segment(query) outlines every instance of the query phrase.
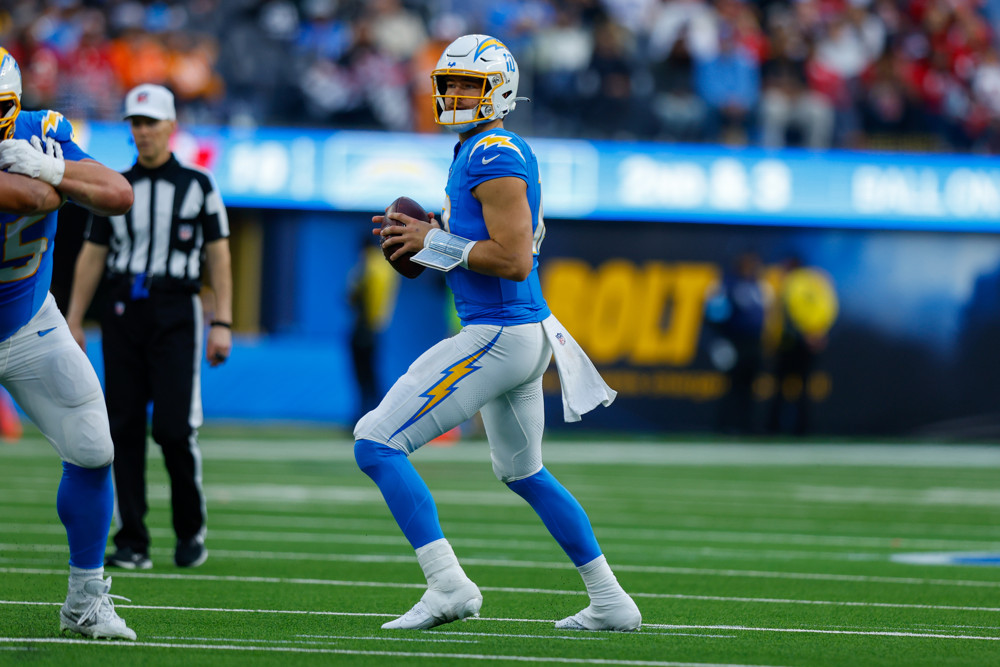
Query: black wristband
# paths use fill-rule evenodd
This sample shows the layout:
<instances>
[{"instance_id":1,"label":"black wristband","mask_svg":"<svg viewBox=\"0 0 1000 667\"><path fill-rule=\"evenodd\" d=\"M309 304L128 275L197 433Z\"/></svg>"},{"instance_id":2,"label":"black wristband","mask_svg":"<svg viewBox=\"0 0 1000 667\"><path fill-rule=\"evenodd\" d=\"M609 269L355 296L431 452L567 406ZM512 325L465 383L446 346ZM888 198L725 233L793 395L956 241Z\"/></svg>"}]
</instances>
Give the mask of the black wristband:
<instances>
[{"instance_id":1,"label":"black wristband","mask_svg":"<svg viewBox=\"0 0 1000 667\"><path fill-rule=\"evenodd\" d=\"M232 329L232 324L228 322L214 320L210 322L210 326L213 327L217 326L222 327L229 329Z\"/></svg>"}]
</instances>

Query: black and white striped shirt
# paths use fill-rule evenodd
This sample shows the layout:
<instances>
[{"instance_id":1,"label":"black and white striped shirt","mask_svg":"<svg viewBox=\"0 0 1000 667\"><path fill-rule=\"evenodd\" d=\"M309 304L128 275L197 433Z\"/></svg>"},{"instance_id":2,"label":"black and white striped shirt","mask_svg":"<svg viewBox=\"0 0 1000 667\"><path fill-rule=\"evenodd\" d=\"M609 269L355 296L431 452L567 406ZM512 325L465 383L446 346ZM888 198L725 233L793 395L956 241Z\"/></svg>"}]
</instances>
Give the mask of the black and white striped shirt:
<instances>
[{"instance_id":1,"label":"black and white striped shirt","mask_svg":"<svg viewBox=\"0 0 1000 667\"><path fill-rule=\"evenodd\" d=\"M117 279L146 274L149 283L166 289L196 292L200 289L204 244L230 236L226 210L213 177L206 171L199 168L181 165L172 154L168 161L156 169L148 169L137 163L123 174L132 185L134 196L133 207L124 215L106 217L92 216L83 235L86 240L109 247L106 270L110 279Z\"/></svg>"}]
</instances>

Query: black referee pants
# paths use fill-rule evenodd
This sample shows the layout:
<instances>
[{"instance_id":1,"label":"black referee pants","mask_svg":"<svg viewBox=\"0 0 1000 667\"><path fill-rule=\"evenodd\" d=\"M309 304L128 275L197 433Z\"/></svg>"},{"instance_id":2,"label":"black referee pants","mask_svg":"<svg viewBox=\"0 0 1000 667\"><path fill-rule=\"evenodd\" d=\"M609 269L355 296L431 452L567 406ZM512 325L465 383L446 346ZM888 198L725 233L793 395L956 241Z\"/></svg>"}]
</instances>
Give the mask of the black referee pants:
<instances>
[{"instance_id":1,"label":"black referee pants","mask_svg":"<svg viewBox=\"0 0 1000 667\"><path fill-rule=\"evenodd\" d=\"M119 529L114 537L115 546L149 554L150 536L144 520L148 510L146 491L147 425L148 405L152 402L152 438L160 446L169 476L173 527L178 540L190 539L202 532L205 524L205 510L201 479L201 458L197 443L197 427L201 425L200 363L203 335L200 297L188 293L152 291L146 299L130 300L126 289L111 294L101 319L107 406L115 452L114 471Z\"/></svg>"}]
</instances>

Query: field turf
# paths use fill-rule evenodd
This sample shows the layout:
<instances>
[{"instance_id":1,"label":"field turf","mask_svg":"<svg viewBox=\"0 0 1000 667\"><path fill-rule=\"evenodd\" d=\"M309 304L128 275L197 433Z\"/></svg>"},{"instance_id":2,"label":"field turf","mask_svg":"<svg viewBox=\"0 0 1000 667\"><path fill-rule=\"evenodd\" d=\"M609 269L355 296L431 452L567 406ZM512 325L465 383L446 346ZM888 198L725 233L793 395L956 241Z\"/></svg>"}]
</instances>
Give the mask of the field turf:
<instances>
[{"instance_id":1,"label":"field turf","mask_svg":"<svg viewBox=\"0 0 1000 667\"><path fill-rule=\"evenodd\" d=\"M821 665L1000 666L1000 448L988 446L881 444L794 444L584 440L547 442L546 464L586 508L608 560L644 614L642 631L628 634L556 631L552 623L587 604L580 577L529 507L493 477L486 443L472 438L451 447L427 446L412 458L436 497L444 531L485 597L481 617L425 631L383 631L379 625L407 610L421 596L424 579L374 485L356 467L348 434L324 430L214 428L203 431L204 478L209 508L208 561L193 571L174 567L167 480L158 448L151 445L149 479L153 569L141 572L112 571L118 611L139 635L137 642L93 641L58 634L58 609L65 596L68 550L54 507L60 469L56 453L31 430L19 444L0 447L0 665L521 665L526 663L589 665Z\"/></svg>"}]
</instances>

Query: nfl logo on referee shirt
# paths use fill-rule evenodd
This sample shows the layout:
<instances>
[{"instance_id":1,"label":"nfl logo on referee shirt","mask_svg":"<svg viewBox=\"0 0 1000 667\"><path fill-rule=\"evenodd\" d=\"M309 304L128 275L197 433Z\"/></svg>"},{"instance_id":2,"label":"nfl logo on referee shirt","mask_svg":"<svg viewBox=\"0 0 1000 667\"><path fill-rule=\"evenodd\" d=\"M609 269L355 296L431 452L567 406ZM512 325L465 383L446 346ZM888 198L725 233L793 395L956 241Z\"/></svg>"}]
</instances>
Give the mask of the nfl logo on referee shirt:
<instances>
[{"instance_id":1,"label":"nfl logo on referee shirt","mask_svg":"<svg viewBox=\"0 0 1000 667\"><path fill-rule=\"evenodd\" d=\"M191 240L193 236L193 226L189 224L181 224L178 228L178 236L180 240L186 242Z\"/></svg>"}]
</instances>

